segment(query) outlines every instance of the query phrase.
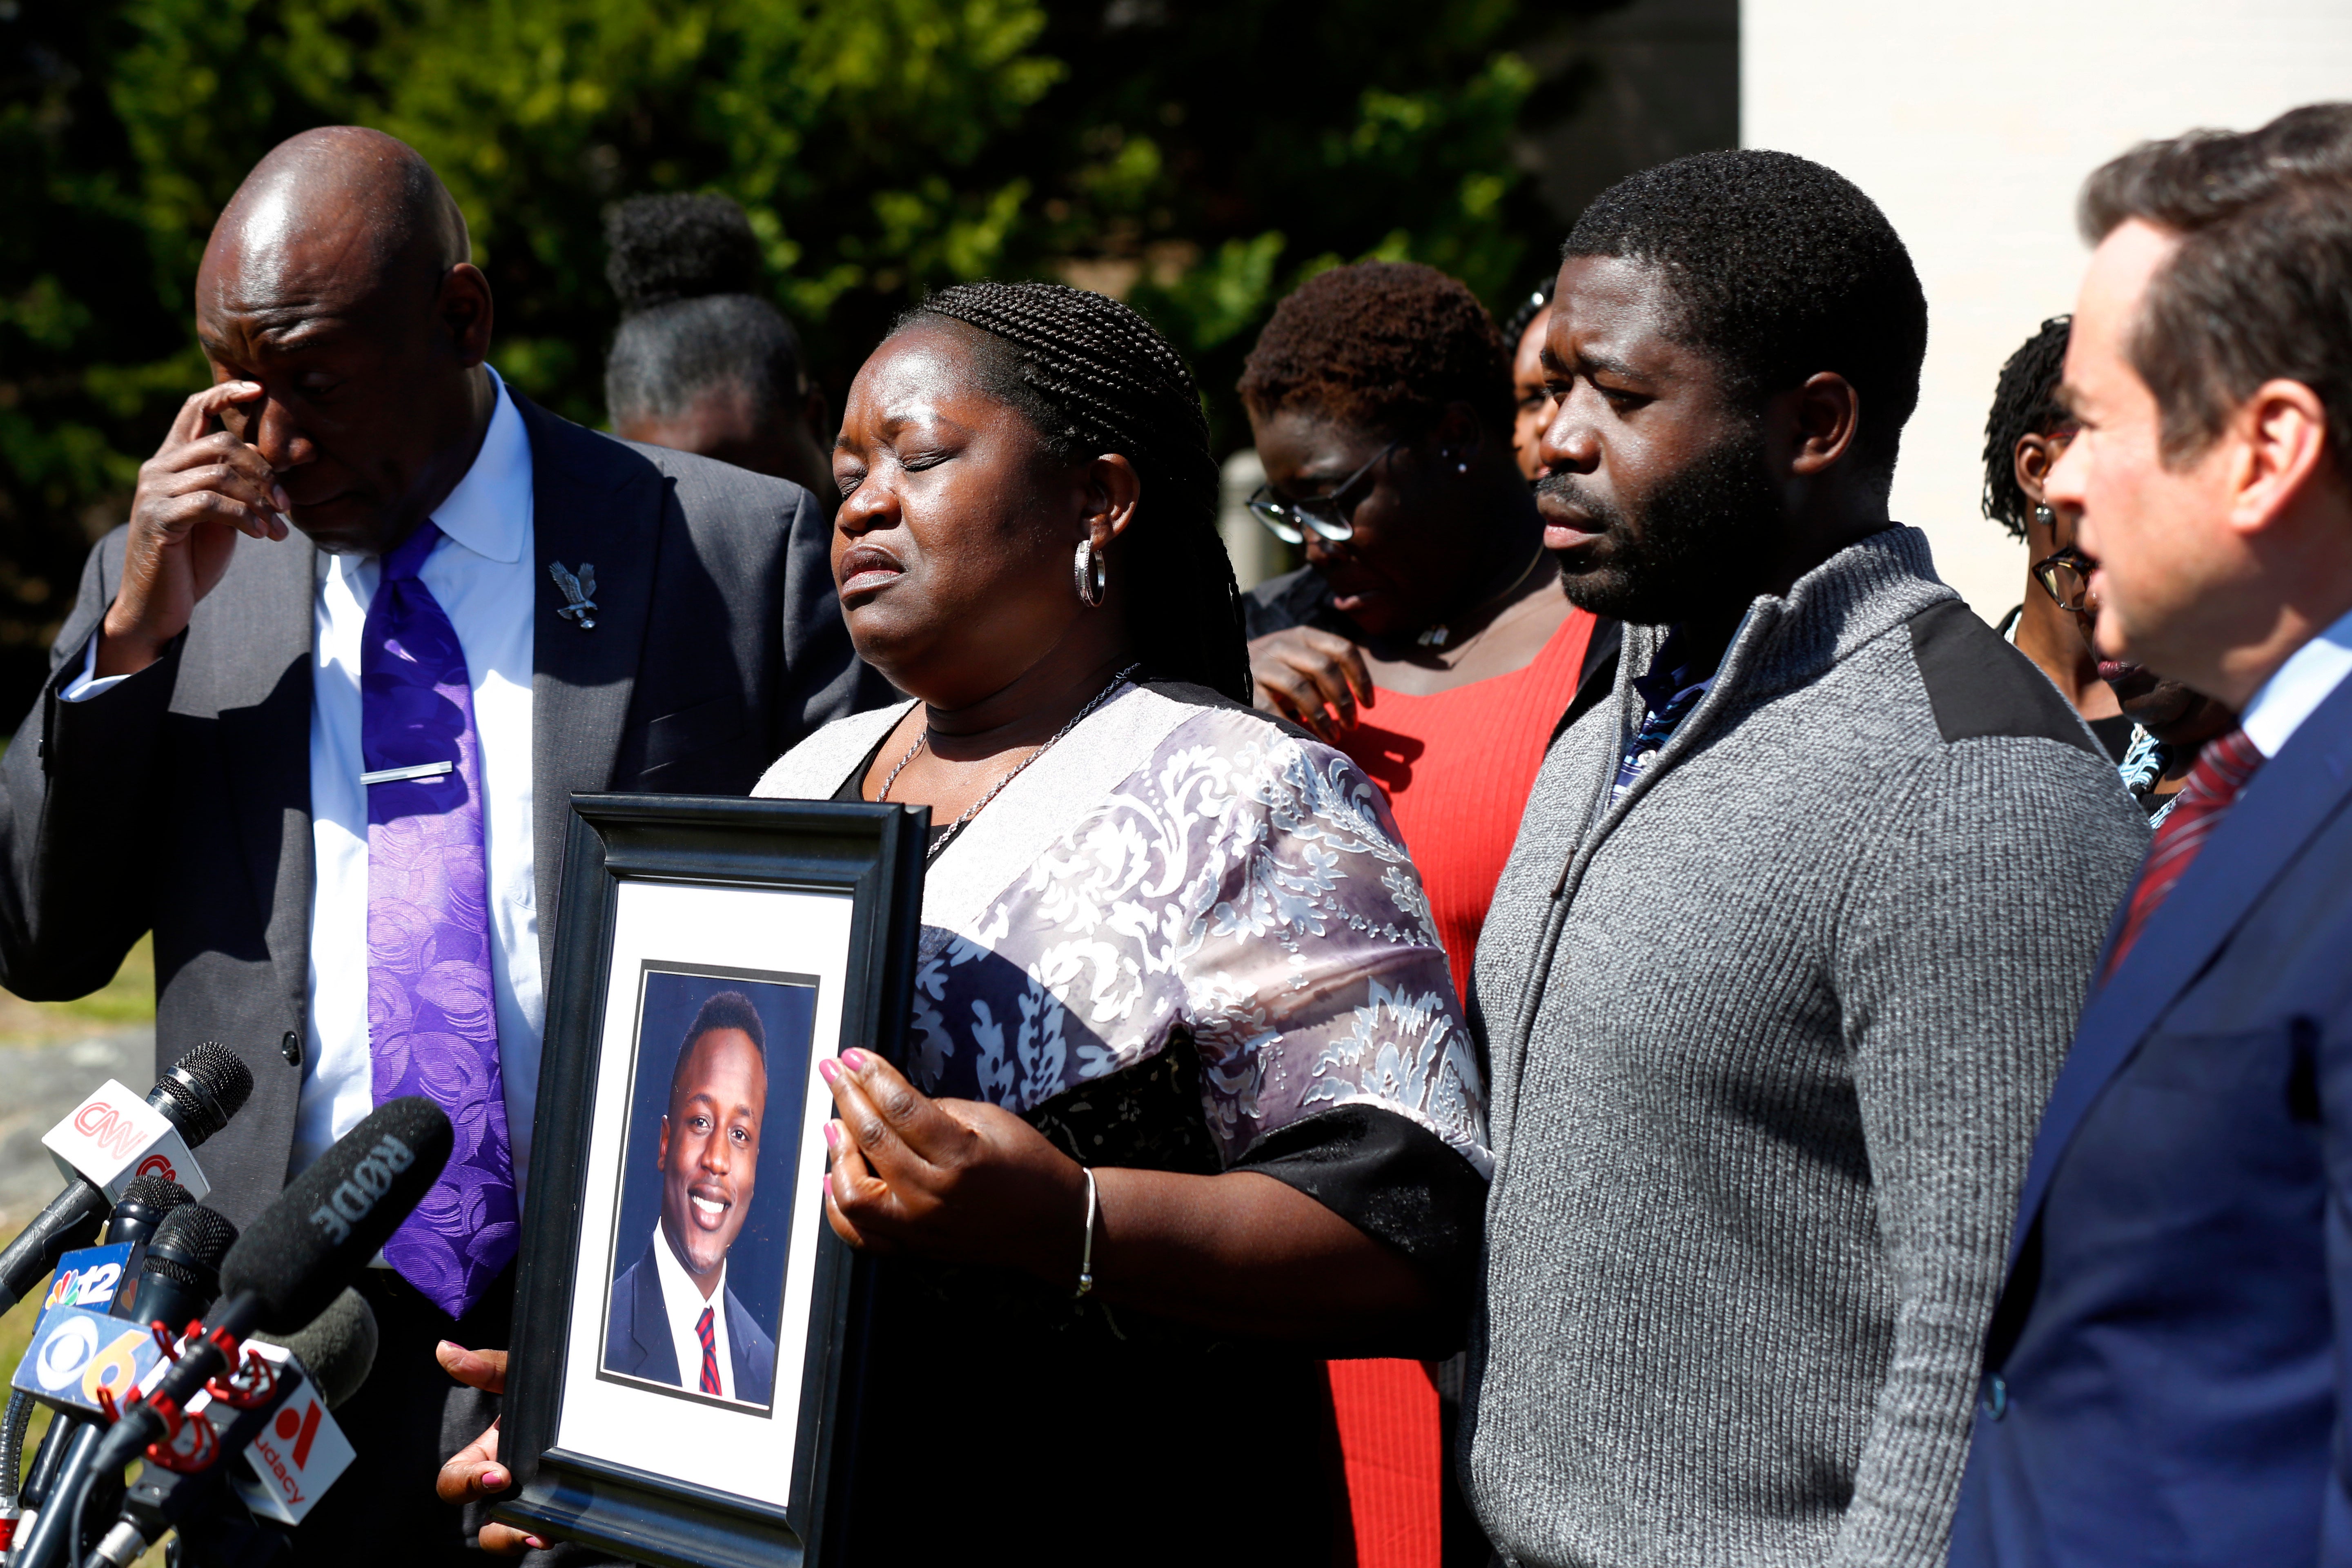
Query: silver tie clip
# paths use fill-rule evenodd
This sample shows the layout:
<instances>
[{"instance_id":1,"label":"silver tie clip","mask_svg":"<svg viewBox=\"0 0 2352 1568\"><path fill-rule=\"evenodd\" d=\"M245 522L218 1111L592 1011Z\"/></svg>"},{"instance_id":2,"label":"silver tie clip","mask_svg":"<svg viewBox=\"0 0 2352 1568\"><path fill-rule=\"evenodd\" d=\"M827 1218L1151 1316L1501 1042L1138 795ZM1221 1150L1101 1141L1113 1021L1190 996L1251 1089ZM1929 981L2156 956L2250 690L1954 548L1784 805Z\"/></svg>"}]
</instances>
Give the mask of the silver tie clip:
<instances>
[{"instance_id":1,"label":"silver tie clip","mask_svg":"<svg viewBox=\"0 0 2352 1568\"><path fill-rule=\"evenodd\" d=\"M575 620L582 630L593 629L595 624L593 613L597 607L592 596L596 589L593 563L583 562L576 576L560 563L550 562L551 577L568 602L557 611L560 617Z\"/></svg>"},{"instance_id":2,"label":"silver tie clip","mask_svg":"<svg viewBox=\"0 0 2352 1568\"><path fill-rule=\"evenodd\" d=\"M422 781L451 773L456 764L447 761L437 762L366 772L361 775L362 785L398 782Z\"/></svg>"}]
</instances>

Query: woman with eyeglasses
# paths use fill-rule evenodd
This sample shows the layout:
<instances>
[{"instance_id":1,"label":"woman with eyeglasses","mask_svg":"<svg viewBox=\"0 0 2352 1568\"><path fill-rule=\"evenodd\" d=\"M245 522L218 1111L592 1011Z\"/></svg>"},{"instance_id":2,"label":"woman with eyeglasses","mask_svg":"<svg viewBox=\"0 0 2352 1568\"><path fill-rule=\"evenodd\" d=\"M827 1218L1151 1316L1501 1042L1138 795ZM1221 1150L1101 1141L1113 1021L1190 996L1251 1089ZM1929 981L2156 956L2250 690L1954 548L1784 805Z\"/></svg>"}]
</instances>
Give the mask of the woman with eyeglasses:
<instances>
[{"instance_id":1,"label":"woman with eyeglasses","mask_svg":"<svg viewBox=\"0 0 2352 1568\"><path fill-rule=\"evenodd\" d=\"M2071 520L2061 519L2044 499L2044 481L2076 429L2057 396L2072 317L2051 318L2004 363L1986 428L1983 512L2028 545L2029 579L2023 600L2002 619L1997 629L2047 675L2118 763L2128 746L2132 725L2123 713L2077 624L2089 563L2073 549Z\"/></svg>"},{"instance_id":2,"label":"woman with eyeglasses","mask_svg":"<svg viewBox=\"0 0 2352 1568\"><path fill-rule=\"evenodd\" d=\"M2043 482L2074 431L2055 397L2072 318L2050 320L2005 365L1987 433L1985 511L2030 542L2029 584L2025 602L2004 619L2000 629L2060 686L2116 761L2124 784L2157 826L2168 813L2204 743L2235 727L2236 716L2226 707L2139 666L2100 657L2093 641L2098 607L2089 582L2094 564L2074 544L2075 518L2043 500Z\"/></svg>"},{"instance_id":3,"label":"woman with eyeglasses","mask_svg":"<svg viewBox=\"0 0 2352 1568\"><path fill-rule=\"evenodd\" d=\"M1457 984L1465 984L1477 937L1546 748L1594 665L1613 668L1614 637L1598 637L1595 617L1566 602L1513 441L1515 408L1508 353L1488 312L1462 283L1423 265L1369 262L1323 272L1280 303L1250 355L1240 387L1268 479L1249 503L1261 524L1306 552L1306 568L1262 585L1244 602L1257 705L1304 724L1349 754L1384 789L1416 860ZM1412 1551L1385 1546L1362 1561L1384 1568L1436 1563L1441 1515L1447 1555L1486 1556L1474 1525L1448 1495L1444 1411L1433 1374L1414 1363L1334 1363L1332 1378L1359 1542L1420 1542Z\"/></svg>"}]
</instances>

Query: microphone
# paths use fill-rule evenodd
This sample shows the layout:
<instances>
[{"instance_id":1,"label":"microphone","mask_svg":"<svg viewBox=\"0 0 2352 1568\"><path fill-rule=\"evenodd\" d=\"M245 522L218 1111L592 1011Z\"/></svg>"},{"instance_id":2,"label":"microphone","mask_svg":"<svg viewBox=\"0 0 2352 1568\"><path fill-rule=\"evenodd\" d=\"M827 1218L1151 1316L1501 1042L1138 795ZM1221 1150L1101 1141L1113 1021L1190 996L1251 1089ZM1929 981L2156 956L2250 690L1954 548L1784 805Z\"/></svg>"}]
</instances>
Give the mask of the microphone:
<instances>
[{"instance_id":1,"label":"microphone","mask_svg":"<svg viewBox=\"0 0 2352 1568\"><path fill-rule=\"evenodd\" d=\"M175 1181L152 1174L136 1177L117 1203L106 1227L107 1245L135 1245L149 1240L163 1219L172 1212L194 1202L193 1194Z\"/></svg>"},{"instance_id":2,"label":"microphone","mask_svg":"<svg viewBox=\"0 0 2352 1568\"><path fill-rule=\"evenodd\" d=\"M224 1300L149 1396L126 1407L98 1449L93 1467L101 1473L117 1473L168 1434L177 1436L187 1403L211 1378L229 1369L247 1334L293 1329L316 1319L377 1253L436 1182L453 1147L453 1130L445 1113L428 1099L409 1096L381 1106L297 1178L230 1248L219 1269Z\"/></svg>"},{"instance_id":3,"label":"microphone","mask_svg":"<svg viewBox=\"0 0 2352 1568\"><path fill-rule=\"evenodd\" d=\"M143 1102L169 1124L163 1136L121 1142L121 1126L128 1115L136 1128L135 1105L100 1104L107 1090L87 1101L43 1140L55 1150L55 1141L79 1136L117 1163L110 1182L94 1181L89 1172L72 1173L67 1188L0 1253L0 1311L13 1305L50 1274L64 1253L89 1245L115 1195L128 1196L127 1184L146 1172L158 1142L176 1142L191 1149L205 1142L242 1109L254 1086L249 1069L235 1054L217 1043L205 1041L161 1077ZM94 1105L111 1116L95 1114Z\"/></svg>"},{"instance_id":4,"label":"microphone","mask_svg":"<svg viewBox=\"0 0 2352 1568\"><path fill-rule=\"evenodd\" d=\"M219 1268L238 1236L233 1224L215 1211L193 1202L166 1213L147 1243L138 1293L127 1307L116 1306L112 1315L143 1324L160 1321L175 1331L205 1314L218 1296ZM94 1463L107 1429L94 1419L73 1431L48 1495L59 1500L82 1499L86 1491L103 1511L110 1511L119 1479ZM69 1521L83 1510L79 1503L73 1508L43 1506L11 1559L11 1568L47 1568L52 1563L74 1561L88 1542L69 1539Z\"/></svg>"},{"instance_id":5,"label":"microphone","mask_svg":"<svg viewBox=\"0 0 2352 1568\"><path fill-rule=\"evenodd\" d=\"M186 1189L165 1178L152 1175L136 1178L117 1205L108 1224L109 1247L92 1250L87 1268L66 1272L63 1268L70 1253L58 1259L60 1272L47 1304L88 1303L103 1294L103 1310L112 1313L131 1296L121 1279L140 1244L147 1240L164 1214L193 1201ZM0 1433L0 1522L12 1518L11 1508L37 1510L54 1483L77 1422L64 1413L51 1422L35 1453L32 1467L13 1497L8 1492L17 1477L6 1456L19 1451L34 1401L20 1393L9 1400L6 1431Z\"/></svg>"},{"instance_id":6,"label":"microphone","mask_svg":"<svg viewBox=\"0 0 2352 1568\"><path fill-rule=\"evenodd\" d=\"M84 1561L85 1568L127 1568L170 1529L179 1528L198 1562L247 1561L271 1553L262 1524L220 1494L224 1482L266 1516L284 1520L287 1500L260 1479L265 1475L299 1501L303 1512L341 1469L320 1479L307 1473L322 1469L314 1454L332 1445L345 1456L350 1447L324 1413L339 1407L367 1380L378 1345L378 1327L373 1311L355 1289L347 1289L301 1331L281 1339L257 1333L255 1342L280 1347L289 1354L271 1395L252 1408L236 1411L219 1436L222 1461L191 1473L149 1465L131 1488L118 1520ZM237 1474L232 1456L241 1447L252 1467L253 1477Z\"/></svg>"}]
</instances>

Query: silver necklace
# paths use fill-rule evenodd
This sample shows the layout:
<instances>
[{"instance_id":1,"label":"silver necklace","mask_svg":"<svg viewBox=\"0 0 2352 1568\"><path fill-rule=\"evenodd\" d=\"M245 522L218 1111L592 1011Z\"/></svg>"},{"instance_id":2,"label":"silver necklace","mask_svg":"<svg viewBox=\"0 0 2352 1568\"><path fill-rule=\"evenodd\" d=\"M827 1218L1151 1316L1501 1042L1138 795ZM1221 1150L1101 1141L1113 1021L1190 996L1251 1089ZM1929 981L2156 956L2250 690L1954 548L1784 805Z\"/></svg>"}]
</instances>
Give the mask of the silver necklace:
<instances>
[{"instance_id":1,"label":"silver necklace","mask_svg":"<svg viewBox=\"0 0 2352 1568\"><path fill-rule=\"evenodd\" d=\"M1480 605L1473 607L1470 614L1475 616L1479 609L1507 600L1533 573L1543 558L1544 547L1539 542L1538 549L1528 564L1507 587ZM1445 647L1451 636L1450 624L1440 623L1424 629L1415 640L1423 647ZM1486 627L1482 627L1478 635L1483 635Z\"/></svg>"},{"instance_id":2,"label":"silver necklace","mask_svg":"<svg viewBox=\"0 0 2352 1568\"><path fill-rule=\"evenodd\" d=\"M926 851L926 865L931 864L973 817L1034 762L1101 706L1143 667L1139 660L1120 670L1083 708L967 808ZM887 802L898 776L927 745L930 737L928 722L914 743L887 773L876 797L877 803Z\"/></svg>"}]
</instances>

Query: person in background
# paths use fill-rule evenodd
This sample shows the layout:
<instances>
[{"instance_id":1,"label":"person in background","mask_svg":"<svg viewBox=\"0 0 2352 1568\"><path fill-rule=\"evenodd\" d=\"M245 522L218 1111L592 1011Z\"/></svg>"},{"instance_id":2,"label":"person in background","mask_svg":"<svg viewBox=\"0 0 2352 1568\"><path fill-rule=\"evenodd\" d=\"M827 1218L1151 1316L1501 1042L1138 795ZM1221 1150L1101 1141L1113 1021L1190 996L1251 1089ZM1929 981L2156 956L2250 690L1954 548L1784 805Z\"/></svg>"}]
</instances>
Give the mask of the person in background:
<instances>
[{"instance_id":1,"label":"person in background","mask_svg":"<svg viewBox=\"0 0 2352 1568\"><path fill-rule=\"evenodd\" d=\"M810 491L828 513L836 501L828 458L832 437L826 399L806 373L802 342L791 322L758 291L763 276L759 246L742 208L730 198L709 195L659 195L630 198L614 208L607 223L607 278L624 314L608 356L605 381L608 416L621 438L696 453L789 480Z\"/></svg>"},{"instance_id":2,"label":"person in background","mask_svg":"<svg viewBox=\"0 0 2352 1568\"><path fill-rule=\"evenodd\" d=\"M459 1441L494 1416L498 1402L443 1376L436 1347L451 1337L506 1340L571 795L577 790L740 794L780 749L856 707L860 676L827 565L827 516L801 487L676 452L629 447L542 411L489 367L495 306L456 203L421 156L381 132L333 126L281 142L249 173L214 226L195 279L193 324L212 374L140 472L128 522L94 546L42 692L0 765L0 984L27 998L68 999L102 986L142 932L154 932L157 1053L167 1063L200 1039L226 1041L254 1073L251 1102L204 1151L213 1205L244 1224L383 1100L427 1093L468 1133L466 1148L360 1282L382 1331L372 1374L341 1412L363 1482L330 1489L293 1536L296 1563L467 1563L476 1524L432 1500L432 1477Z\"/></svg>"},{"instance_id":3,"label":"person in background","mask_svg":"<svg viewBox=\"0 0 2352 1568\"><path fill-rule=\"evenodd\" d=\"M2052 504L2078 510L2104 655L2165 670L2242 715L2240 727L2206 743L2124 905L2041 1127L2009 1240L2007 1281L1983 1351L1973 1441L1953 1532L1953 1568L2338 1567L2352 1561L2352 1374L2345 1182L2352 1153L2352 103L2306 106L2247 134L2200 132L2137 147L2091 175L2079 211L2094 252L2080 288L2063 395L2083 430L2048 477Z\"/></svg>"},{"instance_id":4,"label":"person in background","mask_svg":"<svg viewBox=\"0 0 2352 1568\"><path fill-rule=\"evenodd\" d=\"M2056 509L2050 534L2054 550L2034 564L2037 585L2065 612L2084 645L2095 654L2099 679L2114 692L2129 731L2118 769L2124 784L2147 813L2151 828L2158 826L2178 798L2204 744L2236 727L2237 718L2226 706L2205 697L2180 681L2164 679L2129 661L2096 655L2097 598L2091 586L2091 563L2075 545L2075 517L2070 510Z\"/></svg>"},{"instance_id":5,"label":"person in background","mask_svg":"<svg viewBox=\"0 0 2352 1568\"><path fill-rule=\"evenodd\" d=\"M1516 413L1513 429L1513 449L1521 472L1531 484L1548 472L1542 462L1539 449L1541 433L1549 425L1555 407L1546 386L1540 357L1554 281L1549 275L1523 300L1503 329L1503 341L1512 353L1511 374Z\"/></svg>"},{"instance_id":6,"label":"person in background","mask_svg":"<svg viewBox=\"0 0 2352 1568\"><path fill-rule=\"evenodd\" d=\"M1245 599L1258 706L1324 733L1383 788L1420 869L1457 985L1467 988L1478 932L1545 749L1593 668L1609 655L1593 616L1565 599L1526 481L1509 446L1512 405L1507 358L1490 316L1463 283L1425 266L1374 262L1328 270L1280 303L1248 358L1240 386L1268 482L1250 504L1265 526L1305 547L1309 566L1261 585ZM1429 1373L1412 1363L1336 1363L1330 1371L1364 1563L1435 1563L1449 1480L1443 1460L1448 1413ZM1452 1534L1486 1550L1465 1511Z\"/></svg>"},{"instance_id":7,"label":"person in background","mask_svg":"<svg viewBox=\"0 0 2352 1568\"><path fill-rule=\"evenodd\" d=\"M1688 156L1629 177L1588 205L1565 247L1544 355L1560 409L1546 434L1541 515L1574 600L1629 623L1616 689L1550 748L1481 937L1471 1009L1493 1061L1495 1175L1464 1426L1473 1502L1503 1559L1524 1568L1801 1563L1932 1568L1941 1553L1967 1447L1977 1349L1998 1279L2004 1222L2102 931L2147 840L2108 760L2050 683L1933 574L1927 538L1887 515L1902 428L1916 402L1927 309L1906 248L1870 198L1831 170L1787 153L1749 150Z\"/></svg>"},{"instance_id":8,"label":"person in background","mask_svg":"<svg viewBox=\"0 0 2352 1568\"><path fill-rule=\"evenodd\" d=\"M2060 603L2049 565L2064 561L2061 518L2047 502L2042 488L2051 466L2074 434L2074 422L2055 398L2067 341L2069 317L2050 318L2002 366L1985 431L1983 513L2027 544L2028 576L2022 601L2001 620L1997 629L2040 668L2087 723L2112 757L2121 761L2129 744L2133 722L2122 715L2116 693L2105 683L2077 621L2079 601L2073 611Z\"/></svg>"}]
</instances>

